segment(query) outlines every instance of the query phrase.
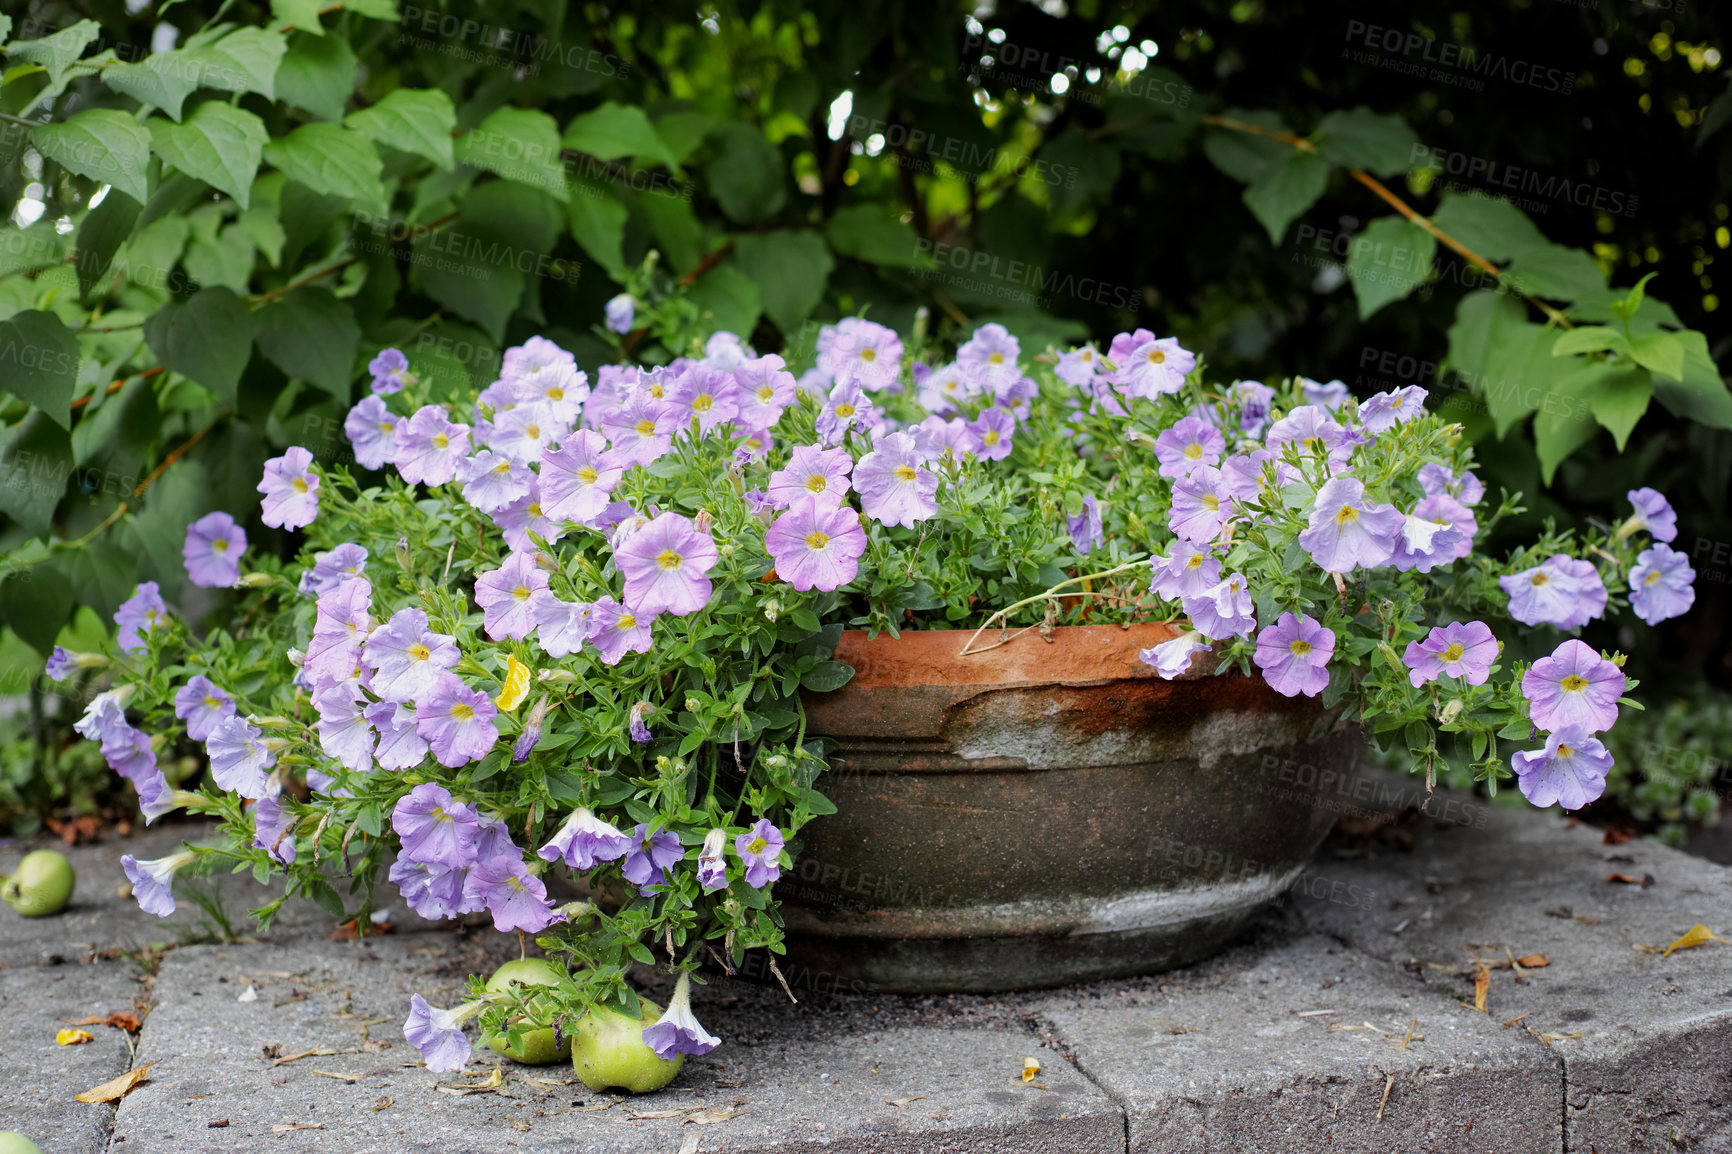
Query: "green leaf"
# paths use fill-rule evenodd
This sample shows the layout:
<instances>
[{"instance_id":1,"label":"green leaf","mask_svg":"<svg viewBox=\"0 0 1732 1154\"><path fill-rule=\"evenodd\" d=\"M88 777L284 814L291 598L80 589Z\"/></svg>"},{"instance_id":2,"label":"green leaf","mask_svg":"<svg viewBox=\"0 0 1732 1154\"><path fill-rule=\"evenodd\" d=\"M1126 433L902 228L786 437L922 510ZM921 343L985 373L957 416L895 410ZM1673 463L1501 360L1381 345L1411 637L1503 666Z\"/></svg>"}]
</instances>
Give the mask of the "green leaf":
<instances>
[{"instance_id":1,"label":"green leaf","mask_svg":"<svg viewBox=\"0 0 1732 1154\"><path fill-rule=\"evenodd\" d=\"M346 38L339 36L316 36L298 30L290 40L287 54L283 57L275 77L278 99L306 110L323 120L334 121L343 119L344 111L356 85L359 68L358 61Z\"/></svg>"},{"instance_id":2,"label":"green leaf","mask_svg":"<svg viewBox=\"0 0 1732 1154\"><path fill-rule=\"evenodd\" d=\"M1294 151L1291 145L1266 135L1222 127L1206 132L1203 139L1203 151L1210 161L1225 174L1242 183L1250 184ZM1222 114L1224 119L1255 126L1271 132L1289 132L1278 114L1266 111L1229 108Z\"/></svg>"},{"instance_id":3,"label":"green leaf","mask_svg":"<svg viewBox=\"0 0 1732 1154\"><path fill-rule=\"evenodd\" d=\"M1429 275L1437 241L1430 232L1401 217L1392 216L1376 219L1353 241L1346 266L1358 300L1360 319L1365 319L1387 304L1405 297Z\"/></svg>"},{"instance_id":4,"label":"green leaf","mask_svg":"<svg viewBox=\"0 0 1732 1154\"><path fill-rule=\"evenodd\" d=\"M767 140L759 130L748 124L733 122L714 129L708 137L714 154L706 169L709 190L730 220L742 223L752 223L777 214L786 204L785 165L779 150Z\"/></svg>"},{"instance_id":5,"label":"green leaf","mask_svg":"<svg viewBox=\"0 0 1732 1154\"><path fill-rule=\"evenodd\" d=\"M912 226L890 216L882 205L875 204L858 204L839 209L826 224L826 237L837 252L868 263L891 267L933 267L934 261Z\"/></svg>"},{"instance_id":6,"label":"green leaf","mask_svg":"<svg viewBox=\"0 0 1732 1154\"><path fill-rule=\"evenodd\" d=\"M70 401L77 382L80 353L77 339L54 313L31 310L18 313L0 324L0 388L33 406L63 429L70 429Z\"/></svg>"},{"instance_id":7,"label":"green leaf","mask_svg":"<svg viewBox=\"0 0 1732 1154\"><path fill-rule=\"evenodd\" d=\"M45 38L15 42L5 46L5 51L9 66L25 63L40 64L48 75L51 89L59 91L63 75L72 64L81 57L86 47L101 35L101 26L94 20L84 19Z\"/></svg>"},{"instance_id":8,"label":"green leaf","mask_svg":"<svg viewBox=\"0 0 1732 1154\"><path fill-rule=\"evenodd\" d=\"M264 158L289 178L318 193L357 201L366 206L383 208L386 197L381 181L382 163L374 145L366 136L336 124L309 123L266 145L263 152Z\"/></svg>"},{"instance_id":9,"label":"green leaf","mask_svg":"<svg viewBox=\"0 0 1732 1154\"><path fill-rule=\"evenodd\" d=\"M52 561L46 561L13 574L0 587L0 619L41 654L50 653L62 628L75 607L76 599L69 582ZM0 476L5 476L5 467L0 464Z\"/></svg>"},{"instance_id":10,"label":"green leaf","mask_svg":"<svg viewBox=\"0 0 1732 1154\"><path fill-rule=\"evenodd\" d=\"M18 424L9 429L0 426L0 511L32 537L47 534L74 465L70 439L66 429L39 410L30 413Z\"/></svg>"},{"instance_id":11,"label":"green leaf","mask_svg":"<svg viewBox=\"0 0 1732 1154\"><path fill-rule=\"evenodd\" d=\"M453 171L455 163L453 141L456 124L455 111L449 96L437 89L396 89L372 107L352 112L344 121L346 126L362 133L377 143L425 157L447 172Z\"/></svg>"},{"instance_id":12,"label":"green leaf","mask_svg":"<svg viewBox=\"0 0 1732 1154\"><path fill-rule=\"evenodd\" d=\"M32 130L32 142L43 155L73 172L119 189L141 204L148 198L149 133L130 116L114 109L87 109L62 122L41 125Z\"/></svg>"},{"instance_id":13,"label":"green leaf","mask_svg":"<svg viewBox=\"0 0 1732 1154\"><path fill-rule=\"evenodd\" d=\"M1660 376L1681 382L1684 374L1685 346L1676 334L1662 332L1651 332L1635 336L1630 343L1632 357L1639 364Z\"/></svg>"},{"instance_id":14,"label":"green leaf","mask_svg":"<svg viewBox=\"0 0 1732 1154\"><path fill-rule=\"evenodd\" d=\"M1289 224L1312 206L1325 190L1329 173L1329 163L1317 154L1294 149L1290 154L1267 169L1244 190L1243 199L1248 208L1268 232L1273 243L1279 244Z\"/></svg>"},{"instance_id":15,"label":"green leaf","mask_svg":"<svg viewBox=\"0 0 1732 1154\"><path fill-rule=\"evenodd\" d=\"M636 205L647 220L656 244L676 274L683 275L696 268L703 258L704 233L688 198L652 193L636 197ZM574 188L574 198L582 190Z\"/></svg>"},{"instance_id":16,"label":"green leaf","mask_svg":"<svg viewBox=\"0 0 1732 1154\"><path fill-rule=\"evenodd\" d=\"M812 231L779 231L766 234L738 237L735 243L735 260L743 272L757 285L763 309L784 334L794 333L822 298L834 261L822 238Z\"/></svg>"},{"instance_id":17,"label":"green leaf","mask_svg":"<svg viewBox=\"0 0 1732 1154\"><path fill-rule=\"evenodd\" d=\"M818 663L802 676L801 684L804 689L815 692L831 692L844 686L854 677L855 671L853 667L841 662L830 660Z\"/></svg>"},{"instance_id":18,"label":"green leaf","mask_svg":"<svg viewBox=\"0 0 1732 1154\"><path fill-rule=\"evenodd\" d=\"M85 410L72 432L74 459L80 469L99 463L105 473L117 474L116 483L111 487L108 477L98 488L100 492L118 496L130 492L142 478L137 471L145 463L147 451L159 432L161 417L152 382L142 378L134 378L118 393Z\"/></svg>"},{"instance_id":19,"label":"green leaf","mask_svg":"<svg viewBox=\"0 0 1732 1154\"><path fill-rule=\"evenodd\" d=\"M1520 302L1504 294L1488 290L1478 290L1466 294L1458 304L1455 319L1449 331L1449 353L1446 366L1470 382L1477 382L1485 376L1494 336L1504 328L1520 324L1524 319L1524 309Z\"/></svg>"},{"instance_id":20,"label":"green leaf","mask_svg":"<svg viewBox=\"0 0 1732 1154\"><path fill-rule=\"evenodd\" d=\"M1541 400L1534 421L1534 439L1544 482L1550 486L1559 464L1594 435L1598 424L1594 418L1594 403L1599 394L1615 379L1628 373L1628 369L1607 363L1590 361L1578 365L1554 379Z\"/></svg>"},{"instance_id":21,"label":"green leaf","mask_svg":"<svg viewBox=\"0 0 1732 1154\"><path fill-rule=\"evenodd\" d=\"M1627 359L1633 356L1630 343L1621 332L1604 326L1588 326L1568 330L1561 333L1553 346L1552 355L1556 356L1607 351L1615 352Z\"/></svg>"},{"instance_id":22,"label":"green leaf","mask_svg":"<svg viewBox=\"0 0 1732 1154\"><path fill-rule=\"evenodd\" d=\"M100 78L111 90L162 110L177 122L181 119L182 107L186 98L199 87L201 74L209 65L194 53L178 50L153 53L139 62L111 65L101 72Z\"/></svg>"},{"instance_id":23,"label":"green leaf","mask_svg":"<svg viewBox=\"0 0 1732 1154\"><path fill-rule=\"evenodd\" d=\"M491 114L478 126L456 141L456 160L492 172L506 179L545 191L561 201L567 200L567 181L561 158L561 145L557 124L551 115L538 110L502 107Z\"/></svg>"},{"instance_id":24,"label":"green leaf","mask_svg":"<svg viewBox=\"0 0 1732 1154\"><path fill-rule=\"evenodd\" d=\"M181 50L199 68L198 83L202 86L234 92L255 92L272 101L276 100L275 77L287 49L286 40L281 34L261 28L247 27L232 32L213 43L202 44Z\"/></svg>"},{"instance_id":25,"label":"green leaf","mask_svg":"<svg viewBox=\"0 0 1732 1154\"><path fill-rule=\"evenodd\" d=\"M75 267L81 296L87 295L94 284L104 276L121 244L130 236L142 209L140 202L117 190L111 190L98 206L89 212L79 226L76 235Z\"/></svg>"},{"instance_id":26,"label":"green leaf","mask_svg":"<svg viewBox=\"0 0 1732 1154\"><path fill-rule=\"evenodd\" d=\"M1692 329L1675 334L1685 349L1684 369L1681 381L1659 380L1655 382L1655 395L1670 412L1715 428L1732 429L1732 396L1709 353L1705 335Z\"/></svg>"},{"instance_id":27,"label":"green leaf","mask_svg":"<svg viewBox=\"0 0 1732 1154\"><path fill-rule=\"evenodd\" d=\"M195 283L204 286L224 286L239 294L246 293L255 255L252 243L243 229L231 224L218 230L220 216L206 215L201 217L184 257L185 270Z\"/></svg>"},{"instance_id":28,"label":"green leaf","mask_svg":"<svg viewBox=\"0 0 1732 1154\"><path fill-rule=\"evenodd\" d=\"M716 124L715 118L699 112L676 112L660 117L655 123L657 134L663 141L673 159L682 164L698 147Z\"/></svg>"},{"instance_id":29,"label":"green leaf","mask_svg":"<svg viewBox=\"0 0 1732 1154\"><path fill-rule=\"evenodd\" d=\"M1523 294L1567 301L1571 301L1603 293L1606 286L1604 274L1594 260L1581 250L1548 243L1518 252L1502 275L1505 282Z\"/></svg>"},{"instance_id":30,"label":"green leaf","mask_svg":"<svg viewBox=\"0 0 1732 1154\"><path fill-rule=\"evenodd\" d=\"M269 137L262 120L251 113L216 100L200 104L184 122L178 124L155 117L146 122L153 149L167 164L233 197L242 208L248 207L250 191Z\"/></svg>"},{"instance_id":31,"label":"green leaf","mask_svg":"<svg viewBox=\"0 0 1732 1154\"><path fill-rule=\"evenodd\" d=\"M1333 112L1323 117L1318 129L1318 146L1326 158L1336 163L1364 170L1382 178L1406 172L1412 166L1416 153L1423 156L1425 151L1417 136L1402 117L1392 114L1378 114L1361 105L1351 110Z\"/></svg>"},{"instance_id":32,"label":"green leaf","mask_svg":"<svg viewBox=\"0 0 1732 1154\"><path fill-rule=\"evenodd\" d=\"M163 365L196 381L230 405L235 404L237 384L249 358L254 336L254 319L244 303L229 289L217 287L202 290L185 301L176 301L158 310L143 325L147 344Z\"/></svg>"},{"instance_id":33,"label":"green leaf","mask_svg":"<svg viewBox=\"0 0 1732 1154\"><path fill-rule=\"evenodd\" d=\"M332 395L339 403L346 404L350 396L361 332L350 307L325 288L310 285L297 288L257 313L255 339L262 354L291 378L306 381Z\"/></svg>"},{"instance_id":34,"label":"green leaf","mask_svg":"<svg viewBox=\"0 0 1732 1154\"><path fill-rule=\"evenodd\" d=\"M589 154L603 160L639 157L658 162L677 170L680 164L641 108L608 101L599 107L572 120L563 134L562 141L565 148Z\"/></svg>"},{"instance_id":35,"label":"green leaf","mask_svg":"<svg viewBox=\"0 0 1732 1154\"><path fill-rule=\"evenodd\" d=\"M1543 234L1524 213L1506 200L1476 194L1459 194L1451 192L1444 195L1441 205L1431 219L1438 228L1484 259L1495 262L1507 262L1521 252L1547 244Z\"/></svg>"},{"instance_id":36,"label":"green leaf","mask_svg":"<svg viewBox=\"0 0 1732 1154\"><path fill-rule=\"evenodd\" d=\"M585 179L573 181L566 203L567 220L572 235L582 249L614 280L623 283L627 275L622 250L628 211L611 186Z\"/></svg>"},{"instance_id":37,"label":"green leaf","mask_svg":"<svg viewBox=\"0 0 1732 1154\"><path fill-rule=\"evenodd\" d=\"M324 32L320 18L321 0L271 0L270 6L274 25L280 30L284 30L281 26L289 26L301 33L323 38Z\"/></svg>"},{"instance_id":38,"label":"green leaf","mask_svg":"<svg viewBox=\"0 0 1732 1154\"><path fill-rule=\"evenodd\" d=\"M1630 433L1647 410L1654 392L1654 378L1644 369L1623 367L1623 371L1607 379L1590 399L1591 412L1598 423L1613 434L1618 452L1623 452Z\"/></svg>"},{"instance_id":39,"label":"green leaf","mask_svg":"<svg viewBox=\"0 0 1732 1154\"><path fill-rule=\"evenodd\" d=\"M1519 323L1494 331L1479 390L1493 419L1497 435L1501 438L1522 418L1539 409L1557 381L1578 369L1578 363L1551 357L1550 352L1556 331L1537 324Z\"/></svg>"},{"instance_id":40,"label":"green leaf","mask_svg":"<svg viewBox=\"0 0 1732 1154\"><path fill-rule=\"evenodd\" d=\"M709 271L688 290L688 297L699 309L708 331L729 331L740 334L751 333L762 311L756 284L733 265L725 262Z\"/></svg>"}]
</instances>

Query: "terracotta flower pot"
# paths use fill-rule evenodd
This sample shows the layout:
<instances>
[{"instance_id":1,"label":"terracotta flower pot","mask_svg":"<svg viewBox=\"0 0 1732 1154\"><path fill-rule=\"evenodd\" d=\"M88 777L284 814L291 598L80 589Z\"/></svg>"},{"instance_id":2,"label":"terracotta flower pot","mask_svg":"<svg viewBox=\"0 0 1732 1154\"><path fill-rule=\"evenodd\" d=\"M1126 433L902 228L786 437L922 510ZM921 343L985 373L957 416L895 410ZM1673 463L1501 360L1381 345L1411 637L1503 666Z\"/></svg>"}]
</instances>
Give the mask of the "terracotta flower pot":
<instances>
[{"instance_id":1,"label":"terracotta flower pot","mask_svg":"<svg viewBox=\"0 0 1732 1154\"><path fill-rule=\"evenodd\" d=\"M805 826L800 854L776 888L788 926L788 980L808 987L900 991L995 991L1132 975L1180 966L1215 952L1296 879L1335 817L1299 784L1350 772L1360 737L1309 699L1280 697L1259 680L1234 674L1163 681L1137 658L1138 651L1173 635L1165 625L1059 627L1046 640L1034 630L980 654L960 655L970 632L844 633L834 657L855 667L856 677L838 692L806 696L810 732L830 739L833 767L819 782L839 811Z\"/></svg>"}]
</instances>

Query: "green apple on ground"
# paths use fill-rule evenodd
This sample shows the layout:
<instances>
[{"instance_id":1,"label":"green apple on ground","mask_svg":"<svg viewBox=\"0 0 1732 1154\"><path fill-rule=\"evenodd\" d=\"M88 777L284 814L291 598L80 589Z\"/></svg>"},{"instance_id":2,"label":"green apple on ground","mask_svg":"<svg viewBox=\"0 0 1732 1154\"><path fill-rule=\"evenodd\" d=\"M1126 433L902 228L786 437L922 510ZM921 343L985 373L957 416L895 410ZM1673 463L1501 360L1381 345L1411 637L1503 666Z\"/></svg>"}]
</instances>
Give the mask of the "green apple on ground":
<instances>
[{"instance_id":1,"label":"green apple on ground","mask_svg":"<svg viewBox=\"0 0 1732 1154\"><path fill-rule=\"evenodd\" d=\"M662 1008L640 995L641 1018L631 1018L605 1007L596 1007L570 1030L574 1038L572 1057L574 1071L582 1083L592 1091L614 1088L640 1093L661 1089L675 1077L683 1065L685 1054L679 1054L672 1060L661 1060L642 1040L642 1029L660 1017Z\"/></svg>"},{"instance_id":2,"label":"green apple on ground","mask_svg":"<svg viewBox=\"0 0 1732 1154\"><path fill-rule=\"evenodd\" d=\"M519 1048L510 1047L507 1035L499 1034L489 1039L488 1044L494 1051L519 1063L533 1065L547 1065L566 1060L571 1055L572 1041L569 1034L556 1044L554 1028L549 1027L524 1032ZM486 984L486 990L491 993L501 992L514 983L532 986L555 986L561 981L557 969L547 960L539 958L523 958L508 962L498 968Z\"/></svg>"},{"instance_id":3,"label":"green apple on ground","mask_svg":"<svg viewBox=\"0 0 1732 1154\"><path fill-rule=\"evenodd\" d=\"M29 1138L15 1131L0 1131L0 1154L44 1154L41 1148Z\"/></svg>"},{"instance_id":4,"label":"green apple on ground","mask_svg":"<svg viewBox=\"0 0 1732 1154\"><path fill-rule=\"evenodd\" d=\"M39 850L26 855L12 875L0 883L0 898L24 917L41 917L56 914L65 908L72 896L76 881L75 870L64 856L52 850ZM4 1147L0 1147L0 1154L5 1154Z\"/></svg>"}]
</instances>

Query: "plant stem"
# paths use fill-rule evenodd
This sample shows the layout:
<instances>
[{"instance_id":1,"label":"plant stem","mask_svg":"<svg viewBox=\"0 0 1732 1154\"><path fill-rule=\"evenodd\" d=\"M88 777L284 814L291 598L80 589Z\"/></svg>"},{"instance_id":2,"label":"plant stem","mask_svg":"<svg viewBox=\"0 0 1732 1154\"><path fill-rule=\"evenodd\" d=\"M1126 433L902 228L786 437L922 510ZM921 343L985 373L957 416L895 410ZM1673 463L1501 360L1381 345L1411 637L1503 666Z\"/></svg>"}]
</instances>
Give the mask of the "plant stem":
<instances>
[{"instance_id":1,"label":"plant stem","mask_svg":"<svg viewBox=\"0 0 1732 1154\"><path fill-rule=\"evenodd\" d=\"M1071 578L1059 583L1040 593L1023 599L996 611L978 628L960 652L959 656L971 655L975 651L971 648L979 636L997 620L1020 608L1040 601L1052 599L1057 591L1068 586L1111 576L1142 566L1147 561L1147 557L1138 557L1106 571Z\"/></svg>"}]
</instances>

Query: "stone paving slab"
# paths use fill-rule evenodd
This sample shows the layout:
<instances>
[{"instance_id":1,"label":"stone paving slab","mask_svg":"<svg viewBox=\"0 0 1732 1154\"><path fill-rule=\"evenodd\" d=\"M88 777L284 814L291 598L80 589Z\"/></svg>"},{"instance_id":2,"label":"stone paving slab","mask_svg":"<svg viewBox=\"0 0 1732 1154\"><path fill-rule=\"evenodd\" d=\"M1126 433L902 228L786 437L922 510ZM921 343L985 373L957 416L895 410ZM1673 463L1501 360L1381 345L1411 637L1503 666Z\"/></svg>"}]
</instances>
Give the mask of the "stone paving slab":
<instances>
[{"instance_id":1,"label":"stone paving slab","mask_svg":"<svg viewBox=\"0 0 1732 1154\"><path fill-rule=\"evenodd\" d=\"M1606 845L1600 831L1549 815L1482 807L1473 822L1418 824L1411 852L1321 861L1316 868L1341 885L1376 887L1377 902L1313 902L1296 911L1304 923L1374 957L1403 966L1446 993L1471 1001L1474 973L1470 943L1487 963L1542 952L1551 964L1516 976L1508 967L1495 972L1487 1000L1490 1017L1499 1022L1523 1016L1518 1027L1546 1037L1564 1062L1567 1085L1566 1150L1732 1149L1732 946L1714 943L1661 956L1661 950L1699 922L1732 939L1732 870L1652 842ZM1607 881L1614 874L1653 881L1647 885Z\"/></svg>"},{"instance_id":2,"label":"stone paving slab","mask_svg":"<svg viewBox=\"0 0 1732 1154\"><path fill-rule=\"evenodd\" d=\"M123 1030L100 1025L81 1027L94 1036L91 1042L70 1046L58 1046L54 1035L70 1021L124 1011L138 1012L134 1002L142 990L135 967L122 963L108 962L0 971L0 1129L16 1130L33 1138L49 1154L95 1154L106 1149L115 1111L114 1106L78 1103L73 1096L105 1082L129 1069L129 1045Z\"/></svg>"},{"instance_id":3,"label":"stone paving slab","mask_svg":"<svg viewBox=\"0 0 1732 1154\"><path fill-rule=\"evenodd\" d=\"M423 991L435 1005L456 1001L463 974L477 962L457 939L412 935L359 942L279 946L186 947L169 956L158 978L159 1003L147 1025L138 1060L162 1059L151 1080L125 1099L111 1146L121 1154L246 1150L381 1151L564 1151L607 1154L647 1151L907 1152L966 1150L1079 1154L1124 1150L1121 1113L1106 1096L1025 1030L998 1028L949 1030L897 1024L858 1032L829 1031L790 1019L688 1066L665 1092L640 1098L590 1093L563 1067L526 1068L507 1063L500 1092L456 1095L439 1090L478 1085L494 1068L493 1056L479 1050L468 1077L430 1075L401 1037L400 1024L410 992ZM694 1126L680 1117L639 1119L633 1113L676 1109L744 1111L729 1120ZM316 1048L353 1051L272 1066L264 1047L280 1057ZM1041 1056L1043 1076L1027 1086L1019 1078L1025 1055ZM728 1013L719 1005L698 1007L713 1029L728 1030ZM258 1000L236 1000L249 983Z\"/></svg>"},{"instance_id":4,"label":"stone paving slab","mask_svg":"<svg viewBox=\"0 0 1732 1154\"><path fill-rule=\"evenodd\" d=\"M1250 1152L1437 1150L1505 1152L1561 1149L1562 1063L1537 1043L1453 1002L1408 975L1319 935L1277 945L1236 950L1198 969L1201 982L1115 990L1101 996L1059 993L1034 1006L1082 1069L1127 1112L1129 1149L1137 1154L1175 1151Z\"/></svg>"}]
</instances>

